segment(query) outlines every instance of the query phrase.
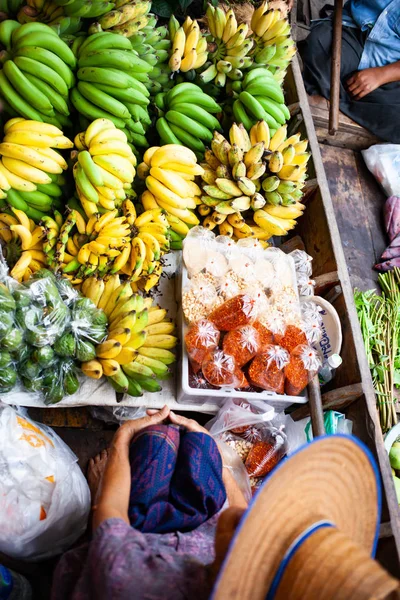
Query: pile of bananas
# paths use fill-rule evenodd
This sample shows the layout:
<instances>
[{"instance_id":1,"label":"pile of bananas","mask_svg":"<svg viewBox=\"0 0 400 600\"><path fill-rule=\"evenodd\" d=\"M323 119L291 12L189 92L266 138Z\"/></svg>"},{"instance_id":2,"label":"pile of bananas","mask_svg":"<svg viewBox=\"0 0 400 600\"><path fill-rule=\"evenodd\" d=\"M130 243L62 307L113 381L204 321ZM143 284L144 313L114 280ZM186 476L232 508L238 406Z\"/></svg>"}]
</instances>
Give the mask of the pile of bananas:
<instances>
[{"instance_id":1,"label":"pile of bananas","mask_svg":"<svg viewBox=\"0 0 400 600\"><path fill-rule=\"evenodd\" d=\"M203 83L214 81L217 86L221 88L225 86L227 78L235 81L240 80L243 76L243 70L248 69L252 65L253 61L250 55L254 43L252 38L247 38L248 30L248 25L244 23L238 26L234 11L230 9L225 13L223 9L218 6L214 8L210 3L206 12L208 27L210 31L209 42L209 59L211 63L205 70L200 76Z\"/></svg>"},{"instance_id":2,"label":"pile of bananas","mask_svg":"<svg viewBox=\"0 0 400 600\"><path fill-rule=\"evenodd\" d=\"M0 187L2 199L7 198L7 202L10 206L24 211L28 217L37 222L48 212L55 208L63 208L59 198L62 192L58 183L65 180L58 179L63 171L67 169L67 164L62 156L53 148L64 149L70 148L74 145L56 126L45 123L27 120L18 117L8 121L4 127L5 135L0 146ZM7 204L4 199L3 207Z\"/></svg>"},{"instance_id":3,"label":"pile of bananas","mask_svg":"<svg viewBox=\"0 0 400 600\"><path fill-rule=\"evenodd\" d=\"M131 47L129 39L119 35L107 32L93 34L85 38L78 38L81 42L77 49L78 59L77 86L71 90L71 102L79 113L91 121L102 118L112 121L116 127L124 130L129 140L135 147L144 148L148 146L142 121L149 123L147 109L149 92L143 83L149 81L148 73L152 70L152 66L138 57Z\"/></svg>"},{"instance_id":4,"label":"pile of bananas","mask_svg":"<svg viewBox=\"0 0 400 600\"><path fill-rule=\"evenodd\" d=\"M172 72L181 71L185 73L189 71L201 68L207 60L208 55L206 38L202 36L199 24L188 16L181 27L174 16L172 16L169 23L169 30L172 43L171 54L169 61L169 66Z\"/></svg>"},{"instance_id":5,"label":"pile of bananas","mask_svg":"<svg viewBox=\"0 0 400 600\"><path fill-rule=\"evenodd\" d=\"M23 0L0 0L0 16L2 20L10 19L16 16L20 8L23 3Z\"/></svg>"},{"instance_id":6,"label":"pile of bananas","mask_svg":"<svg viewBox=\"0 0 400 600\"><path fill-rule=\"evenodd\" d=\"M279 82L283 81L284 76L293 56L296 54L296 47L290 34L291 30L289 21L284 17L279 9L268 9L269 5L268 0L265 0L258 8L254 10L251 21L251 28L253 32L254 46L252 55L256 64L267 65Z\"/></svg>"},{"instance_id":7,"label":"pile of bananas","mask_svg":"<svg viewBox=\"0 0 400 600\"><path fill-rule=\"evenodd\" d=\"M73 167L73 173L75 181L77 194L85 214L89 217L99 212L103 212L119 208L126 197L126 193L131 191L131 184L135 176L136 158L127 142L127 138L124 132L116 128L112 121L105 119L97 119L89 125L86 131L77 134L74 141L78 151L75 155L77 159Z\"/></svg>"},{"instance_id":8,"label":"pile of bananas","mask_svg":"<svg viewBox=\"0 0 400 600\"><path fill-rule=\"evenodd\" d=\"M67 6L63 7L58 5L52 0L27 0L27 4L21 7L18 13L17 18L21 24L36 21L50 25L54 28L61 37L74 34L80 31L82 24L79 16L69 15L69 11Z\"/></svg>"},{"instance_id":9,"label":"pile of bananas","mask_svg":"<svg viewBox=\"0 0 400 600\"><path fill-rule=\"evenodd\" d=\"M51 6L46 10L50 11L52 6L58 8L59 11L58 16L64 16L82 18L96 18L113 9L115 5L115 3L104 0L91 0L91 2L82 2L82 0L28 0L28 4L34 7L38 10L42 10L43 5L47 4Z\"/></svg>"},{"instance_id":10,"label":"pile of bananas","mask_svg":"<svg viewBox=\"0 0 400 600\"><path fill-rule=\"evenodd\" d=\"M74 208L62 224L48 218L45 222L47 228L44 249L51 267L58 270L78 287L89 277L95 275L101 279L109 273L117 273L128 276L132 286L136 290L148 291L158 283L162 270L160 259L169 250L168 223L160 208L150 211L146 211L137 216L134 204L129 200L125 200L122 207L123 215L119 217L117 210L109 211L102 215L96 213L87 220Z\"/></svg>"},{"instance_id":11,"label":"pile of bananas","mask_svg":"<svg viewBox=\"0 0 400 600\"><path fill-rule=\"evenodd\" d=\"M161 116L157 119L156 128L163 144L179 144L191 149L201 159L203 158L206 144L211 142L214 129L221 130L220 122L213 114L221 112L221 108L212 97L207 94L198 86L188 81L177 85L171 90L165 94L158 94L155 100Z\"/></svg>"},{"instance_id":12,"label":"pile of bananas","mask_svg":"<svg viewBox=\"0 0 400 600\"><path fill-rule=\"evenodd\" d=\"M154 147L147 150L144 155L144 162L138 166L138 175L146 181L147 190L142 194L141 201L143 206L146 211L152 210L159 207L165 210L167 220L171 229L170 234L172 249L181 249L183 240L191 227L199 224L199 220L193 211L200 202L201 190L194 181L195 177L203 174L203 168L197 164L195 154L186 147L175 145L167 145L160 147Z\"/></svg>"},{"instance_id":13,"label":"pile of bananas","mask_svg":"<svg viewBox=\"0 0 400 600\"><path fill-rule=\"evenodd\" d=\"M0 76L0 95L8 114L20 115L28 119L50 123L60 128L70 125L68 100L69 92L75 82L74 74L71 69L75 69L76 61L74 54L64 41L59 37L53 28L42 23L34 22L21 25L14 21L7 20L0 23L0 42L6 49L9 54L9 59L4 61Z\"/></svg>"},{"instance_id":14,"label":"pile of bananas","mask_svg":"<svg viewBox=\"0 0 400 600\"><path fill-rule=\"evenodd\" d=\"M33 273L45 267L46 263L46 256L43 250L43 242L45 235L45 226L38 226L22 211L12 207L12 214L0 213L0 240L3 254L10 269L10 275L19 282L29 280Z\"/></svg>"},{"instance_id":15,"label":"pile of bananas","mask_svg":"<svg viewBox=\"0 0 400 600\"><path fill-rule=\"evenodd\" d=\"M148 25L152 15L148 15L151 7L151 2L147 0L136 0L130 2L126 0L115 0L115 8L109 12L105 12L98 22L102 30L111 31L124 36L128 38Z\"/></svg>"},{"instance_id":16,"label":"pile of bananas","mask_svg":"<svg viewBox=\"0 0 400 600\"><path fill-rule=\"evenodd\" d=\"M273 133L290 118L290 113L284 101L284 96L279 83L267 68L260 67L249 71L242 82L235 82L231 85L236 98L233 104L233 114L237 123L242 122L248 132L258 120L265 120L268 124Z\"/></svg>"},{"instance_id":17,"label":"pile of bananas","mask_svg":"<svg viewBox=\"0 0 400 600\"><path fill-rule=\"evenodd\" d=\"M235 239L255 236L261 241L266 241L273 235L284 235L296 225L295 219L301 215L304 208L297 200L303 195L301 191L306 175L306 165L309 155L305 151L308 141L300 142L300 134L286 140L286 126L280 127L271 138L267 122L259 121L251 130L249 135L242 124L233 124L229 133L230 143L219 133L215 132L210 151L206 152L205 158L202 188L204 193L201 197L201 203L197 208L200 215L204 217L203 226L211 230L219 226L219 232ZM295 162L302 162L301 166Z\"/></svg>"},{"instance_id":18,"label":"pile of bananas","mask_svg":"<svg viewBox=\"0 0 400 600\"><path fill-rule=\"evenodd\" d=\"M170 351L177 344L177 339L173 334L176 325L167 318L167 311L156 305L152 307L152 300L133 293L129 282L121 284L118 276L111 276L97 289L99 281L87 282L87 288L93 302L106 313L109 321L108 339L96 347L96 359L83 363L81 367L84 374L98 380L105 374L116 391L134 396L141 396L143 391L156 392L162 389L156 378L166 378L169 374L168 365L175 361L175 355Z\"/></svg>"},{"instance_id":19,"label":"pile of bananas","mask_svg":"<svg viewBox=\"0 0 400 600\"><path fill-rule=\"evenodd\" d=\"M149 81L144 83L152 96L169 89L173 86L173 81L171 78L171 70L168 65L171 44L167 26L162 26L156 27L148 25L129 38L131 43L132 49L144 60L154 67L149 74ZM145 128L150 124L150 119L142 121Z\"/></svg>"}]
</instances>

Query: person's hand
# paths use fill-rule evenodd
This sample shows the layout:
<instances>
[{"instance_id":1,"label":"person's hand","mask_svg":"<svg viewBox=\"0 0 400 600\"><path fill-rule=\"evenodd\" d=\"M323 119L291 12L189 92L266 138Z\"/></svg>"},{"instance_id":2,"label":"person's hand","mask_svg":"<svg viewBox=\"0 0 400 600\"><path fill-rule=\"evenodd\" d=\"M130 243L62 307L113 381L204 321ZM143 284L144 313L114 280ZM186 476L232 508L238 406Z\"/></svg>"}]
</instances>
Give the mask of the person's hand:
<instances>
[{"instance_id":1,"label":"person's hand","mask_svg":"<svg viewBox=\"0 0 400 600\"><path fill-rule=\"evenodd\" d=\"M162 423L169 417L170 411L169 406L165 406L160 410L147 410L147 416L137 419L127 421L122 425L120 427L114 436L113 445L118 445L129 446L131 441L134 436L143 429L151 425L154 425Z\"/></svg>"},{"instance_id":2,"label":"person's hand","mask_svg":"<svg viewBox=\"0 0 400 600\"><path fill-rule=\"evenodd\" d=\"M369 68L357 72L347 80L347 84L348 90L354 100L359 100L378 88L385 83L383 76L384 73L379 66L375 68Z\"/></svg>"},{"instance_id":3,"label":"person's hand","mask_svg":"<svg viewBox=\"0 0 400 600\"><path fill-rule=\"evenodd\" d=\"M169 415L169 419L173 424L185 427L187 431L194 432L201 432L210 435L209 431L200 425L197 421L193 419L189 419L180 415L175 414L174 412L170 411Z\"/></svg>"}]
</instances>

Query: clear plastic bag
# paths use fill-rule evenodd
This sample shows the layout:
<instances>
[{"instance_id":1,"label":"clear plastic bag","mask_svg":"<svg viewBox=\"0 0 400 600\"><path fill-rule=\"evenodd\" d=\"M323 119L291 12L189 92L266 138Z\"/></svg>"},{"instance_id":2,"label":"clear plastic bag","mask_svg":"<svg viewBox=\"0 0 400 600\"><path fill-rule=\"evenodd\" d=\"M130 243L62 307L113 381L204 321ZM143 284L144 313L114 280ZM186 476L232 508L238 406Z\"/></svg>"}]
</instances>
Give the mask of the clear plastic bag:
<instances>
[{"instance_id":1,"label":"clear plastic bag","mask_svg":"<svg viewBox=\"0 0 400 600\"><path fill-rule=\"evenodd\" d=\"M192 367L195 372L199 371L201 365L207 354L209 352L217 348L220 340L220 332L210 320L202 319L193 325L186 334L185 339L186 348Z\"/></svg>"},{"instance_id":2,"label":"clear plastic bag","mask_svg":"<svg viewBox=\"0 0 400 600\"><path fill-rule=\"evenodd\" d=\"M205 426L215 438L220 439L223 434L228 431L232 431L236 434L243 434L253 425L261 425L272 420L276 415L274 408L262 401L242 401L238 399L228 399L220 409L216 416L211 420Z\"/></svg>"},{"instance_id":3,"label":"clear plastic bag","mask_svg":"<svg viewBox=\"0 0 400 600\"><path fill-rule=\"evenodd\" d=\"M321 366L321 361L316 351L311 347L307 345L299 345L290 353L290 360L285 369L285 393L289 395L298 396L304 389L312 378L318 371Z\"/></svg>"},{"instance_id":4,"label":"clear plastic bag","mask_svg":"<svg viewBox=\"0 0 400 600\"><path fill-rule=\"evenodd\" d=\"M239 367L243 367L247 363L262 349L260 335L256 328L249 325L244 326L228 332L224 337L222 346L225 353L233 357L236 363Z\"/></svg>"},{"instance_id":5,"label":"clear plastic bag","mask_svg":"<svg viewBox=\"0 0 400 600\"><path fill-rule=\"evenodd\" d=\"M220 440L217 442L222 458L224 468L229 468L233 476L246 501L250 502L252 495L249 476L241 459L235 450L228 444Z\"/></svg>"},{"instance_id":6,"label":"clear plastic bag","mask_svg":"<svg viewBox=\"0 0 400 600\"><path fill-rule=\"evenodd\" d=\"M112 424L119 424L128 420L132 420L145 417L147 413L146 407L136 407L120 406L116 407L94 406L90 406L89 410L93 418Z\"/></svg>"},{"instance_id":7,"label":"clear plastic bag","mask_svg":"<svg viewBox=\"0 0 400 600\"><path fill-rule=\"evenodd\" d=\"M0 409L0 461L2 465L2 475L0 481L0 551L11 557L31 561L43 560L63 552L81 536L86 529L90 508L90 492L86 481L77 463L77 458L64 442L48 427L38 424L31 420L21 411L17 411L10 407Z\"/></svg>"},{"instance_id":8,"label":"clear plastic bag","mask_svg":"<svg viewBox=\"0 0 400 600\"><path fill-rule=\"evenodd\" d=\"M383 189L387 196L400 196L400 145L394 144L376 144L367 149L362 151L363 158L369 170L374 176Z\"/></svg>"},{"instance_id":9,"label":"clear plastic bag","mask_svg":"<svg viewBox=\"0 0 400 600\"><path fill-rule=\"evenodd\" d=\"M311 419L307 417L298 421L294 421L290 415L286 415L285 420L285 430L287 437L287 454L289 455L305 444L313 439ZM335 434L341 434L352 435L352 420L346 419L345 415L336 411L324 411L324 422L326 434L330 435Z\"/></svg>"},{"instance_id":10,"label":"clear plastic bag","mask_svg":"<svg viewBox=\"0 0 400 600\"><path fill-rule=\"evenodd\" d=\"M283 348L277 345L270 345L265 348L263 352L255 357L250 364L248 374L252 385L262 389L280 394L284 394L285 381L284 368L289 362L289 353Z\"/></svg>"},{"instance_id":11,"label":"clear plastic bag","mask_svg":"<svg viewBox=\"0 0 400 600\"><path fill-rule=\"evenodd\" d=\"M205 378L212 386L219 387L229 387L236 388L245 387L248 385L243 372L239 368L232 356L226 354L220 350L215 350L208 353L202 363L202 371Z\"/></svg>"}]
</instances>

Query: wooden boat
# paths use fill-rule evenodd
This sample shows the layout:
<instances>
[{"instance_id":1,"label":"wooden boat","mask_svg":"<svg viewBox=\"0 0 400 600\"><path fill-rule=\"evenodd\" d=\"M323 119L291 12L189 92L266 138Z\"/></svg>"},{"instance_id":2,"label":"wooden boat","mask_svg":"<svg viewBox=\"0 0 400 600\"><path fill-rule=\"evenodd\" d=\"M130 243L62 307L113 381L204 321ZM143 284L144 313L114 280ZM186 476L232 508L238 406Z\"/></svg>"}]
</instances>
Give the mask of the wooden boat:
<instances>
[{"instance_id":1,"label":"wooden boat","mask_svg":"<svg viewBox=\"0 0 400 600\"><path fill-rule=\"evenodd\" d=\"M310 110L297 57L295 57L285 82L286 102L291 107L293 130L299 129L309 141L312 157L309 163L309 179L306 189L306 209L291 237L282 247L288 251L301 246L313 257L313 277L316 281L316 293L330 300L338 312L342 324L343 340L341 355L344 361L332 381L323 388L322 403L324 409L336 409L344 413L353 423L353 433L369 447L377 459L381 473L384 500L383 507L379 558L395 573L399 574L400 538L400 512L395 493L388 456L385 449L377 411L375 394L364 348L362 336L353 300L353 294L337 223ZM314 385L310 395L313 405L315 423L317 419L319 387ZM293 413L294 418L301 418L311 410L305 404Z\"/></svg>"}]
</instances>

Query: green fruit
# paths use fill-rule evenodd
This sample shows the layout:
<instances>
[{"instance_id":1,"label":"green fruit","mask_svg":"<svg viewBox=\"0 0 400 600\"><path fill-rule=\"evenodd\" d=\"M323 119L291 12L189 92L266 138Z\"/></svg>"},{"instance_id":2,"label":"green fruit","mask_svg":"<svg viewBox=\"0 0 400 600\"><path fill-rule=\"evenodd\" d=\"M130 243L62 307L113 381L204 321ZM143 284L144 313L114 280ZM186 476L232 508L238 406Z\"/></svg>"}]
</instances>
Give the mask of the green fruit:
<instances>
[{"instance_id":1,"label":"green fruit","mask_svg":"<svg viewBox=\"0 0 400 600\"><path fill-rule=\"evenodd\" d=\"M0 305L3 311L14 311L16 307L16 304L14 299L12 295L6 286L2 283L0 283Z\"/></svg>"},{"instance_id":2,"label":"green fruit","mask_svg":"<svg viewBox=\"0 0 400 600\"><path fill-rule=\"evenodd\" d=\"M57 279L53 273L47 269L42 268L37 271L36 271L32 277L32 279L36 279L49 278L55 283L57 283Z\"/></svg>"},{"instance_id":3,"label":"green fruit","mask_svg":"<svg viewBox=\"0 0 400 600\"><path fill-rule=\"evenodd\" d=\"M43 371L42 376L42 382L43 388L47 388L51 386L53 382L55 374L53 369L47 369Z\"/></svg>"},{"instance_id":4,"label":"green fruit","mask_svg":"<svg viewBox=\"0 0 400 600\"><path fill-rule=\"evenodd\" d=\"M20 346L13 356L15 356L15 360L19 363L21 363L25 361L29 358L31 351L31 349L28 344L24 343L24 344Z\"/></svg>"},{"instance_id":5,"label":"green fruit","mask_svg":"<svg viewBox=\"0 0 400 600\"><path fill-rule=\"evenodd\" d=\"M47 405L56 404L62 400L65 394L63 388L59 382L55 382L50 388L46 389L44 393L45 399L45 404Z\"/></svg>"},{"instance_id":6,"label":"green fruit","mask_svg":"<svg viewBox=\"0 0 400 600\"><path fill-rule=\"evenodd\" d=\"M53 348L49 344L34 351L33 358L40 366L44 368L50 366L54 362L55 356Z\"/></svg>"},{"instance_id":7,"label":"green fruit","mask_svg":"<svg viewBox=\"0 0 400 600\"><path fill-rule=\"evenodd\" d=\"M22 372L26 378L33 379L39 377L41 370L41 368L39 364L35 362L31 359L27 359L21 366L20 368L21 374Z\"/></svg>"},{"instance_id":8,"label":"green fruit","mask_svg":"<svg viewBox=\"0 0 400 600\"><path fill-rule=\"evenodd\" d=\"M395 488L398 504L400 504L400 480L398 477L394 476L393 475L393 480Z\"/></svg>"},{"instance_id":9,"label":"green fruit","mask_svg":"<svg viewBox=\"0 0 400 600\"><path fill-rule=\"evenodd\" d=\"M13 359L12 358L11 354L7 351L6 350L2 350L1 352L0 350L0 369L4 368L2 367L7 367L11 364Z\"/></svg>"},{"instance_id":10,"label":"green fruit","mask_svg":"<svg viewBox=\"0 0 400 600\"><path fill-rule=\"evenodd\" d=\"M76 357L78 361L84 362L92 360L96 357L96 352L95 347L92 343L87 341L79 340L76 346Z\"/></svg>"},{"instance_id":11,"label":"green fruit","mask_svg":"<svg viewBox=\"0 0 400 600\"><path fill-rule=\"evenodd\" d=\"M71 333L66 333L59 338L58 338L54 344L54 351L59 355L65 357L74 357L76 350L76 343L74 335Z\"/></svg>"},{"instance_id":12,"label":"green fruit","mask_svg":"<svg viewBox=\"0 0 400 600\"><path fill-rule=\"evenodd\" d=\"M94 311L92 321L93 325L106 327L108 323L108 320L106 315L102 310L98 309Z\"/></svg>"},{"instance_id":13,"label":"green fruit","mask_svg":"<svg viewBox=\"0 0 400 600\"><path fill-rule=\"evenodd\" d=\"M14 322L12 314L4 311L0 311L0 340L3 340L11 331L13 327Z\"/></svg>"},{"instance_id":14,"label":"green fruit","mask_svg":"<svg viewBox=\"0 0 400 600\"><path fill-rule=\"evenodd\" d=\"M390 466L396 470L400 470L400 444L399 444L395 442L392 446L389 453Z\"/></svg>"},{"instance_id":15,"label":"green fruit","mask_svg":"<svg viewBox=\"0 0 400 600\"><path fill-rule=\"evenodd\" d=\"M14 329L8 333L6 338L3 340L2 344L6 349L12 351L10 352L17 351L23 344L23 333L21 329Z\"/></svg>"},{"instance_id":16,"label":"green fruit","mask_svg":"<svg viewBox=\"0 0 400 600\"><path fill-rule=\"evenodd\" d=\"M73 370L70 370L65 377L64 382L64 390L67 395L71 395L77 392L79 388L79 382L78 378L76 374Z\"/></svg>"},{"instance_id":17,"label":"green fruit","mask_svg":"<svg viewBox=\"0 0 400 600\"><path fill-rule=\"evenodd\" d=\"M35 379L31 379L23 377L22 380L24 386L28 391L37 392L42 390L43 386L43 378L39 377Z\"/></svg>"},{"instance_id":18,"label":"green fruit","mask_svg":"<svg viewBox=\"0 0 400 600\"><path fill-rule=\"evenodd\" d=\"M16 383L17 379L17 373L12 367L7 367L0 370L0 392L8 392L13 388Z\"/></svg>"}]
</instances>

